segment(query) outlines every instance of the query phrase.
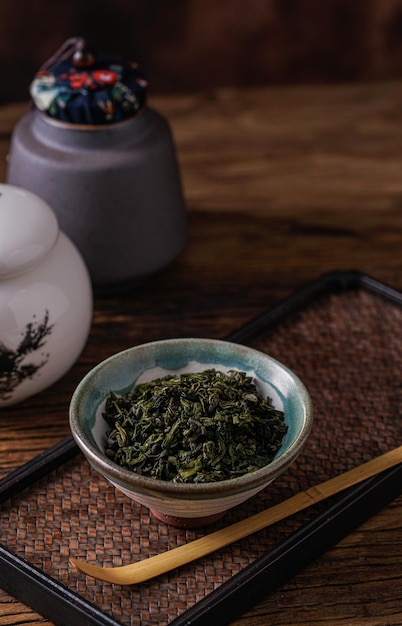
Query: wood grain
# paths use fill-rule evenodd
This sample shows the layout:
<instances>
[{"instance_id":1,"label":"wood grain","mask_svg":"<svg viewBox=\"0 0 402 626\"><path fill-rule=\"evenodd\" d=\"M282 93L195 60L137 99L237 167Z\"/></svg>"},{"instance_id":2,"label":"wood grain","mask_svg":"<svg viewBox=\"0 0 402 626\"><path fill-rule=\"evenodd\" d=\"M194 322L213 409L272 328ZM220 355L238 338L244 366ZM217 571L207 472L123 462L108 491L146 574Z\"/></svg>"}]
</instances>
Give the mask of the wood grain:
<instances>
[{"instance_id":1,"label":"wood grain","mask_svg":"<svg viewBox=\"0 0 402 626\"><path fill-rule=\"evenodd\" d=\"M39 67L73 34L85 35L93 47L100 52L121 54L125 59L139 61L149 77L151 89L157 92L207 90L222 85L235 85L246 90L251 85L384 79L401 77L401 0L287 0L235 0L175 0L168 3L157 0L118 0L111 12L108 0L97 0L95 12L92 5L75 0L60 0L55 11L50 12L48 0L37 0L34 7L29 0L3 0L0 4L0 20L2 84L0 99L4 102L26 97L28 86ZM51 13L51 26L44 27Z\"/></svg>"},{"instance_id":2,"label":"wood grain","mask_svg":"<svg viewBox=\"0 0 402 626\"><path fill-rule=\"evenodd\" d=\"M189 335L222 337L253 316L272 306L292 291L326 271L355 268L402 290L402 140L402 86L398 83L377 83L348 86L308 86L243 90L223 89L213 93L154 97L151 104L167 116L174 130L190 224L189 246L177 262L128 295L96 299L92 333L78 363L50 389L17 406L0 411L0 475L4 475L68 433L68 403L77 382L98 361L123 348L152 339ZM366 626L402 623L402 498L398 500L350 535L295 578L235 622L237 626L253 626L261 623ZM28 105L24 103L0 107L0 177L3 181L11 130ZM0 591L0 624L42 624L42 618Z\"/></svg>"}]
</instances>

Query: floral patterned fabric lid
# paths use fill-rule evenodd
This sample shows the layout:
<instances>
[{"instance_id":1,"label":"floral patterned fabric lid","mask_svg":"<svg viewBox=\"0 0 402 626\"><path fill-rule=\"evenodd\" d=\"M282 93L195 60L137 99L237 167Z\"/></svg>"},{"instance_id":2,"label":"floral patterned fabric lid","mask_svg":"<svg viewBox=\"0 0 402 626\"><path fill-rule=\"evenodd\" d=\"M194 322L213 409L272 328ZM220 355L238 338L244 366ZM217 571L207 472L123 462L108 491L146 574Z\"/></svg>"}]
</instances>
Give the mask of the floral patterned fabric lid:
<instances>
[{"instance_id":1,"label":"floral patterned fabric lid","mask_svg":"<svg viewBox=\"0 0 402 626\"><path fill-rule=\"evenodd\" d=\"M83 38L71 38L45 63L36 75L30 87L30 93L36 107L51 118L75 124L94 125L110 124L133 117L145 105L147 84L145 76L136 63L128 63L117 57L95 54L87 45Z\"/></svg>"}]
</instances>

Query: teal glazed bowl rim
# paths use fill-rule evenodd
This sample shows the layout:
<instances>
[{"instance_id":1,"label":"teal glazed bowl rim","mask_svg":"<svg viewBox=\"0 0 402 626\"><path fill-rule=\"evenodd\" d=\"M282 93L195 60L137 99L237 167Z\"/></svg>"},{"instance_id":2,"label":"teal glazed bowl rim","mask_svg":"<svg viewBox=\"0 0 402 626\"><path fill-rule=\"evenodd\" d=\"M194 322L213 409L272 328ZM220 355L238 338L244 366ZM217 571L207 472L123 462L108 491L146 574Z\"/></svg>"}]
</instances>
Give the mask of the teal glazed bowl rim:
<instances>
[{"instance_id":1,"label":"teal glazed bowl rim","mask_svg":"<svg viewBox=\"0 0 402 626\"><path fill-rule=\"evenodd\" d=\"M95 469L112 482L128 490L150 495L192 500L224 497L258 488L272 481L294 462L306 442L312 427L313 415L311 398L305 386L296 374L286 366L272 357L253 348L223 340L192 338L179 338L144 343L117 353L101 362L88 372L75 389L70 403L69 414L71 432L78 446ZM212 367L216 369L237 369L251 373L258 382L257 386L264 385L264 393L272 398L275 407L283 410L288 430L281 447L273 461L265 466L242 476L216 482L202 483L174 483L140 475L118 465L108 458L101 449L102 445L95 426L105 421L101 415L101 406L110 390L122 395L131 389L144 372L148 372L148 380L164 375L172 371L189 371L189 363L199 371Z\"/></svg>"}]
</instances>

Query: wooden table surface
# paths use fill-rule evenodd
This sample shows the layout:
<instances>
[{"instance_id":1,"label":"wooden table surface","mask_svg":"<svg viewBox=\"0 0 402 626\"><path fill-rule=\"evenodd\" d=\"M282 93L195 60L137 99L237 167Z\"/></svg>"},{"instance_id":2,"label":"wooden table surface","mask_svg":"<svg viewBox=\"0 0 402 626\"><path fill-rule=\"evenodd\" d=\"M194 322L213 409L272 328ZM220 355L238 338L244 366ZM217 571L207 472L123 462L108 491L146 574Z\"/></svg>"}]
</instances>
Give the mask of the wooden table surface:
<instances>
[{"instance_id":1,"label":"wooden table surface","mask_svg":"<svg viewBox=\"0 0 402 626\"><path fill-rule=\"evenodd\" d=\"M305 86L240 90L225 89L206 94L150 97L150 103L170 120L176 141L190 226L189 246L177 262L128 295L96 299L92 331L81 358L65 377L51 388L19 405L0 410L0 477L4 475L68 434L68 402L78 380L96 363L118 350L149 340L186 335L222 337L253 316L270 307L302 285L327 271L358 269L402 291L402 83L385 83L330 86ZM258 624L336 626L402 624L402 497L400 497L283 586L234 622L238 626L253 626ZM47 620L0 591L0 625L40 624ZM4 180L7 153L11 131L27 107L25 103L0 107L0 179ZM347 566L351 556L362 565L357 571Z\"/></svg>"}]
</instances>

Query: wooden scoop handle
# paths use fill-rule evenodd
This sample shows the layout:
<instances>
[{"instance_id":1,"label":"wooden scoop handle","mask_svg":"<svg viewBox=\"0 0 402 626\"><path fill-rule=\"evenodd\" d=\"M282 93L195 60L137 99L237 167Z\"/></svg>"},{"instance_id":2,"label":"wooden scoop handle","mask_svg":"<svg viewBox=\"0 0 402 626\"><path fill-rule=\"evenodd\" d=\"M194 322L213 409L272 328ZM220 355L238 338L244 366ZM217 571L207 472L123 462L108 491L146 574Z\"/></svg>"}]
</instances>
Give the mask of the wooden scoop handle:
<instances>
[{"instance_id":1,"label":"wooden scoop handle","mask_svg":"<svg viewBox=\"0 0 402 626\"><path fill-rule=\"evenodd\" d=\"M374 459L320 484L298 493L283 502L250 517L176 548L134 563L123 566L106 568L75 559L69 559L79 570L95 578L108 582L123 585L130 585L140 583L213 552L245 537L348 488L389 468L402 462L402 445Z\"/></svg>"}]
</instances>

